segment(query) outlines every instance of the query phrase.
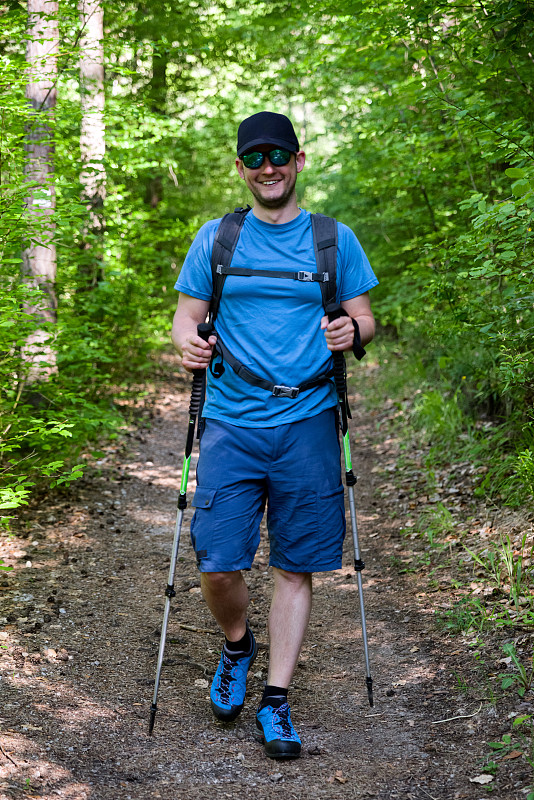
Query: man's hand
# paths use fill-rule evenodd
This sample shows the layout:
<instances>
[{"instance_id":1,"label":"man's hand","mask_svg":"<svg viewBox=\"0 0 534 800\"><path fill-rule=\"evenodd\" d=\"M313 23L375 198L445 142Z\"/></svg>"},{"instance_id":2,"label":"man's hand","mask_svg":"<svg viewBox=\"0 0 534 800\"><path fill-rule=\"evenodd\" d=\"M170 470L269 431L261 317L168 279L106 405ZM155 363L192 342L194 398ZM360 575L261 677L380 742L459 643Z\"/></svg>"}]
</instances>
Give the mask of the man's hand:
<instances>
[{"instance_id":1,"label":"man's hand","mask_svg":"<svg viewBox=\"0 0 534 800\"><path fill-rule=\"evenodd\" d=\"M182 364L187 371L192 371L196 369L207 369L210 363L214 346L217 340L216 335L211 335L207 342L194 333L185 338L181 344L182 356Z\"/></svg>"},{"instance_id":2,"label":"man's hand","mask_svg":"<svg viewBox=\"0 0 534 800\"><path fill-rule=\"evenodd\" d=\"M367 292L354 298L341 302L341 306L349 316L340 317L330 323L327 316L322 316L321 327L324 331L327 346L330 351L337 351L352 350L354 339L354 326L352 320L355 319L358 324L362 347L373 339L375 331L375 323L370 304L369 293Z\"/></svg>"},{"instance_id":3,"label":"man's hand","mask_svg":"<svg viewBox=\"0 0 534 800\"><path fill-rule=\"evenodd\" d=\"M215 335L210 336L208 342L199 337L197 331L198 324L205 323L209 308L209 302L198 299L181 293L179 299L177 309L174 316L172 332L172 340L175 347L182 356L182 364L187 371L198 369L204 370L209 366L213 347L216 343L217 339Z\"/></svg>"},{"instance_id":4,"label":"man's hand","mask_svg":"<svg viewBox=\"0 0 534 800\"><path fill-rule=\"evenodd\" d=\"M340 317L329 323L326 314L321 321L321 329L325 331L325 337L328 349L331 351L343 351L352 349L354 338L354 326L352 320L349 316Z\"/></svg>"}]
</instances>

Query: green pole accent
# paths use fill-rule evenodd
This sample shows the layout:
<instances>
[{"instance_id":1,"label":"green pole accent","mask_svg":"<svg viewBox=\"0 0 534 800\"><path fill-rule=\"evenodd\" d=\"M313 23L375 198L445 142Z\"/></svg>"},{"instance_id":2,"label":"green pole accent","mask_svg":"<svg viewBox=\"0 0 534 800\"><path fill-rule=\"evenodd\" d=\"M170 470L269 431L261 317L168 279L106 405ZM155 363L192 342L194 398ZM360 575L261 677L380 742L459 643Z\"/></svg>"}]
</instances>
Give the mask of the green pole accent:
<instances>
[{"instance_id":1,"label":"green pole accent","mask_svg":"<svg viewBox=\"0 0 534 800\"><path fill-rule=\"evenodd\" d=\"M191 455L187 456L189 457L184 457L182 472L182 476L180 490L180 495L186 495L187 489L188 477L191 459Z\"/></svg>"},{"instance_id":2,"label":"green pole accent","mask_svg":"<svg viewBox=\"0 0 534 800\"><path fill-rule=\"evenodd\" d=\"M349 434L348 429L346 434L345 434L343 439L344 449L345 467L347 472L351 471L352 469L351 453L350 450Z\"/></svg>"}]
</instances>

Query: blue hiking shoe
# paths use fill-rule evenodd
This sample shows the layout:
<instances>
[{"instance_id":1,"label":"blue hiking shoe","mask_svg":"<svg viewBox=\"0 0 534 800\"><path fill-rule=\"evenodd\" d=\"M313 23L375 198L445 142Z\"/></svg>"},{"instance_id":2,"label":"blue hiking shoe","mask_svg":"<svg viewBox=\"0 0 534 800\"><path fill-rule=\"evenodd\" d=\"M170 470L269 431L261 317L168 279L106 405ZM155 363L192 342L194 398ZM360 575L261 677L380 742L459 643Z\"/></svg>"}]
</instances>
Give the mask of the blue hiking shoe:
<instances>
[{"instance_id":1,"label":"blue hiking shoe","mask_svg":"<svg viewBox=\"0 0 534 800\"><path fill-rule=\"evenodd\" d=\"M277 709L269 705L258 710L256 717L256 738L263 743L266 754L271 758L295 758L299 756L301 751L301 741L292 724L289 704L286 702Z\"/></svg>"},{"instance_id":2,"label":"blue hiking shoe","mask_svg":"<svg viewBox=\"0 0 534 800\"><path fill-rule=\"evenodd\" d=\"M258 648L257 644L251 631L252 641L252 651L250 655L234 660L228 657L223 649L218 667L211 685L210 693L211 707L216 718L224 722L231 722L237 717L243 708L246 690L246 684L247 672L256 659Z\"/></svg>"}]
</instances>

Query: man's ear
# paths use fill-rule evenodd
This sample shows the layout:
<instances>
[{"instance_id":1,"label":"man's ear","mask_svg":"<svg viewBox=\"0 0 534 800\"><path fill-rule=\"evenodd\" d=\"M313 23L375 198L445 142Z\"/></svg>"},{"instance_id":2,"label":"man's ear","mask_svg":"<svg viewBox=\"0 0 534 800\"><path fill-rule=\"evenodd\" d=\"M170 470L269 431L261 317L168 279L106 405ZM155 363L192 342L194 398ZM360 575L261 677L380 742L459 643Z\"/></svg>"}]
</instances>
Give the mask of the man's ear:
<instances>
[{"instance_id":1,"label":"man's ear","mask_svg":"<svg viewBox=\"0 0 534 800\"><path fill-rule=\"evenodd\" d=\"M304 151L298 151L296 154L296 165L297 173L299 173L303 170L305 163L306 156Z\"/></svg>"},{"instance_id":2,"label":"man's ear","mask_svg":"<svg viewBox=\"0 0 534 800\"><path fill-rule=\"evenodd\" d=\"M241 159L237 158L235 162L238 173L243 180L245 179L243 163Z\"/></svg>"}]
</instances>

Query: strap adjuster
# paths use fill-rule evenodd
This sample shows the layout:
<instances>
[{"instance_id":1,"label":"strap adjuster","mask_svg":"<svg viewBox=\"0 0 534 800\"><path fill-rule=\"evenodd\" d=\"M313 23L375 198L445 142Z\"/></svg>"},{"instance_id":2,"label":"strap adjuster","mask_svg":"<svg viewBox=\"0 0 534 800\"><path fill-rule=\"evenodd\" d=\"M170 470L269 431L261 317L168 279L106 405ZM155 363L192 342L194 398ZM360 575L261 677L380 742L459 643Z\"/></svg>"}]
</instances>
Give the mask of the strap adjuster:
<instances>
[{"instance_id":1,"label":"strap adjuster","mask_svg":"<svg viewBox=\"0 0 534 800\"><path fill-rule=\"evenodd\" d=\"M298 396L300 389L299 387L293 387L282 385L275 385L272 391L272 395L276 397L286 397L294 399Z\"/></svg>"},{"instance_id":2,"label":"strap adjuster","mask_svg":"<svg viewBox=\"0 0 534 800\"><path fill-rule=\"evenodd\" d=\"M307 282L328 282L329 278L329 272L317 273L309 271L298 271L295 276L297 280Z\"/></svg>"}]
</instances>

